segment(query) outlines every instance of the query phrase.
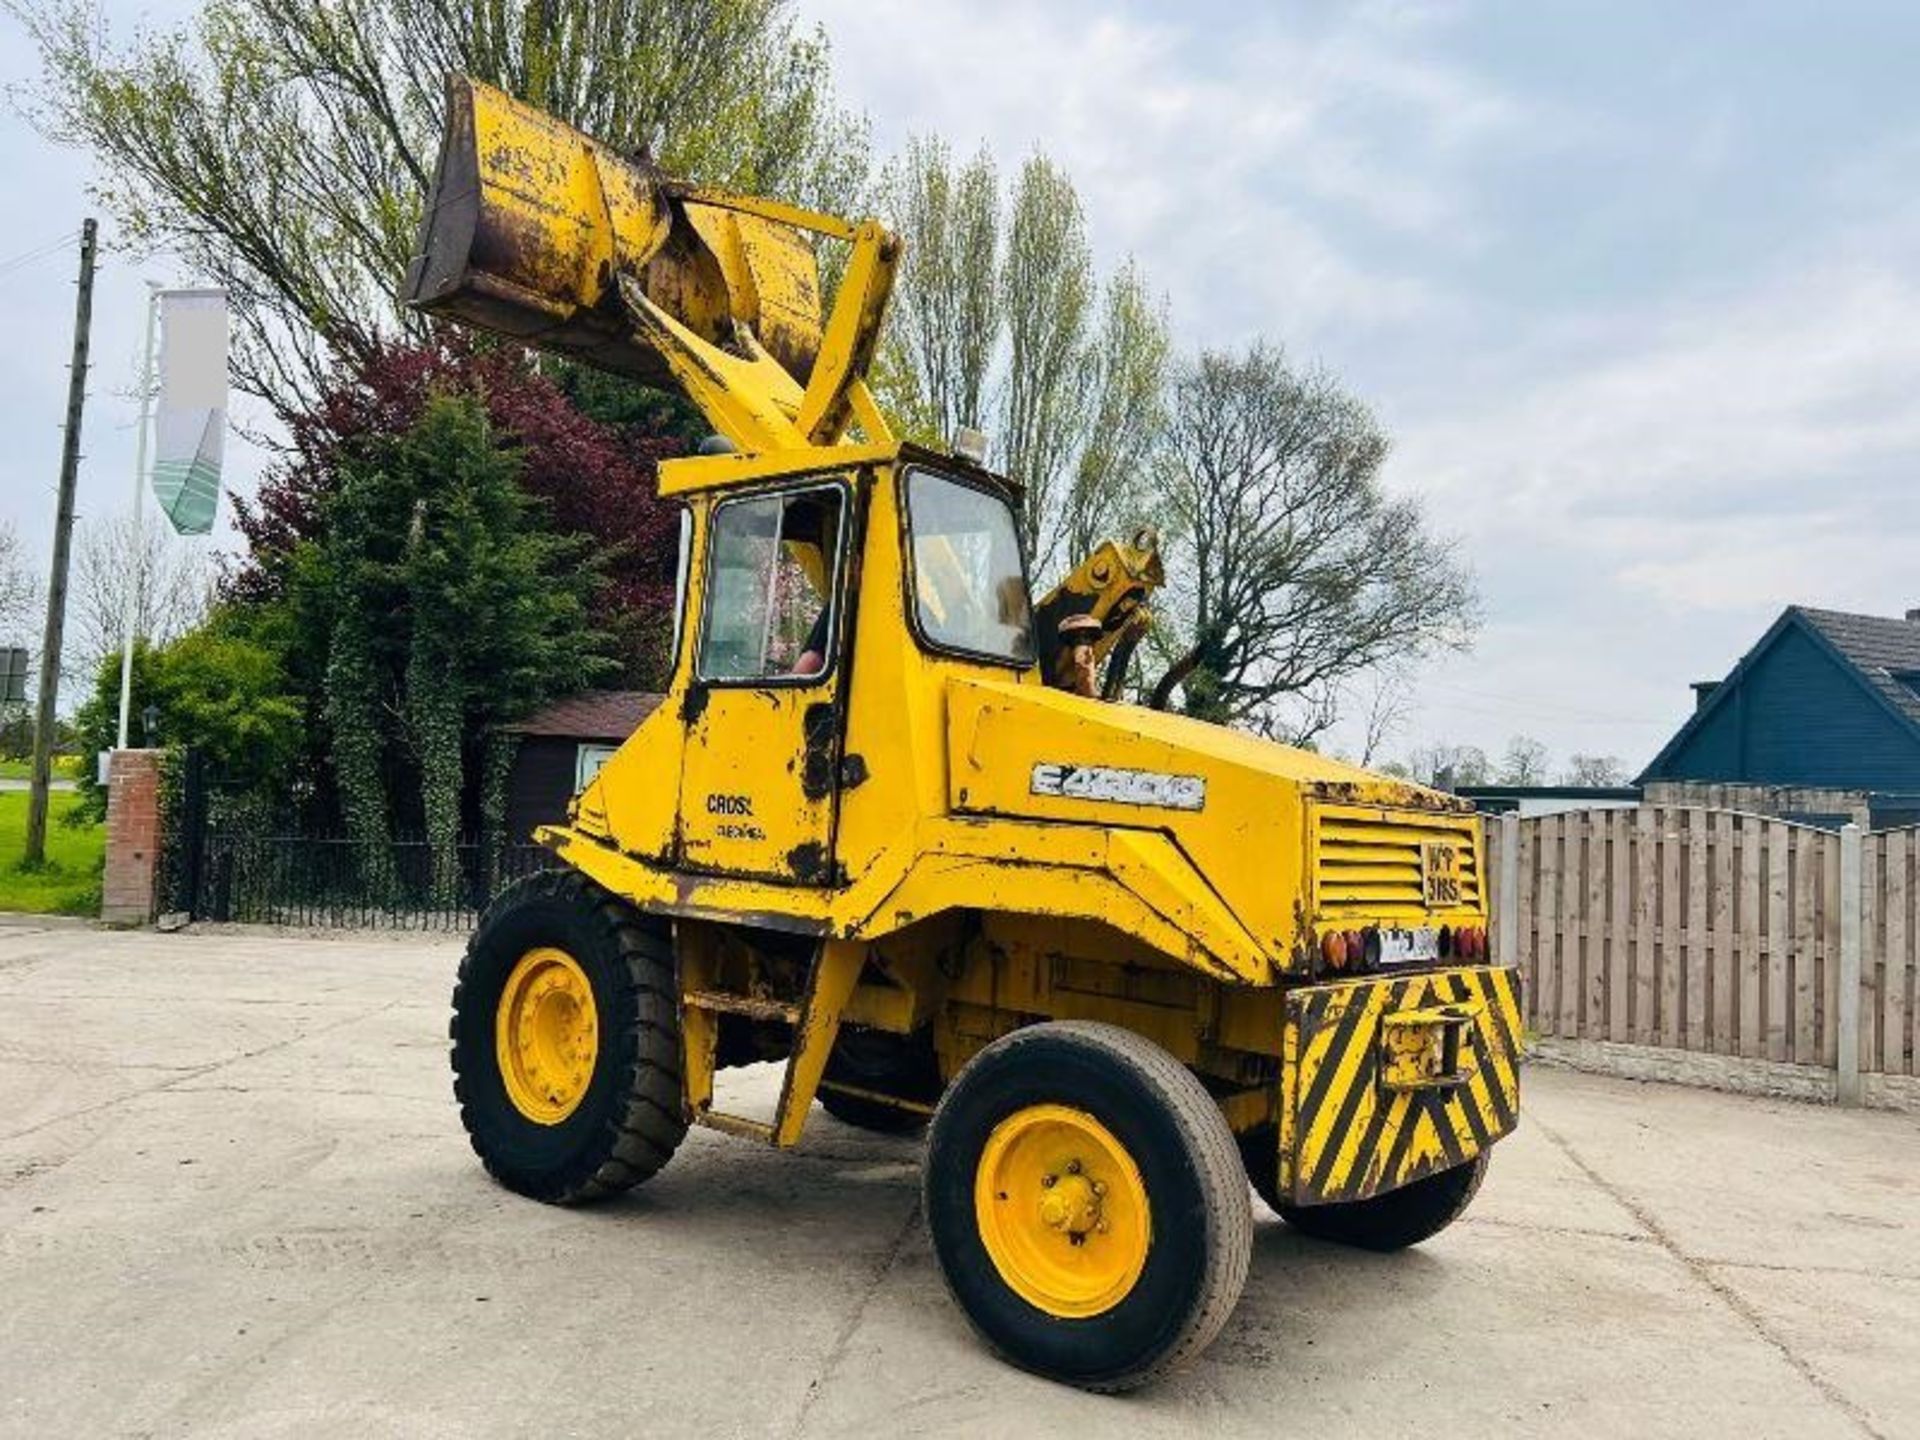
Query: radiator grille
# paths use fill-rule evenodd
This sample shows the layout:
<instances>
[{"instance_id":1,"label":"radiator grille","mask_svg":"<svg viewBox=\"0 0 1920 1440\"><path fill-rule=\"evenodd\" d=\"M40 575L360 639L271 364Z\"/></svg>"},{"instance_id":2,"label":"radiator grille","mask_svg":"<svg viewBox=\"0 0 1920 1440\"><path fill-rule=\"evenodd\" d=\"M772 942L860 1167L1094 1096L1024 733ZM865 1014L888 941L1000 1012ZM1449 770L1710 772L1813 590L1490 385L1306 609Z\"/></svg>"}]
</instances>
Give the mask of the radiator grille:
<instances>
[{"instance_id":1,"label":"radiator grille","mask_svg":"<svg viewBox=\"0 0 1920 1440\"><path fill-rule=\"evenodd\" d=\"M1467 815L1436 815L1374 809L1326 808L1315 815L1316 907L1319 915L1369 917L1409 911L1426 912L1422 865L1422 845L1441 842L1459 847L1460 909L1480 910L1484 897L1474 818Z\"/></svg>"}]
</instances>

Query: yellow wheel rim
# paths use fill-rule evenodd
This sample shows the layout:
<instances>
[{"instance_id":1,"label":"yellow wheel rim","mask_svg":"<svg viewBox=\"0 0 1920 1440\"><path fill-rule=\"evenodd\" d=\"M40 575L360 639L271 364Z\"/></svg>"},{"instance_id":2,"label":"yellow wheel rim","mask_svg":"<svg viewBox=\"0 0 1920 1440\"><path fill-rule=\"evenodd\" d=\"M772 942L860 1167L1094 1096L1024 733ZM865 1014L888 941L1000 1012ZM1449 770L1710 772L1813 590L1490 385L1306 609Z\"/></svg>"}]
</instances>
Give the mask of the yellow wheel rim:
<instances>
[{"instance_id":1,"label":"yellow wheel rim","mask_svg":"<svg viewBox=\"0 0 1920 1440\"><path fill-rule=\"evenodd\" d=\"M590 983L580 965L563 950L543 946L523 954L509 975L496 1012L496 1054L507 1096L518 1112L535 1123L557 1126L576 1110L591 1081L597 1055L597 1013Z\"/></svg>"},{"instance_id":2,"label":"yellow wheel rim","mask_svg":"<svg viewBox=\"0 0 1920 1440\"><path fill-rule=\"evenodd\" d=\"M1059 1318L1085 1318L1104 1313L1125 1298L1140 1277L1151 1245L1151 1219L1147 1191L1137 1166L1122 1143L1090 1113L1049 1103L1025 1108L1003 1120L989 1136L975 1179L976 1222L985 1247L1003 1280L1030 1305Z\"/></svg>"}]
</instances>

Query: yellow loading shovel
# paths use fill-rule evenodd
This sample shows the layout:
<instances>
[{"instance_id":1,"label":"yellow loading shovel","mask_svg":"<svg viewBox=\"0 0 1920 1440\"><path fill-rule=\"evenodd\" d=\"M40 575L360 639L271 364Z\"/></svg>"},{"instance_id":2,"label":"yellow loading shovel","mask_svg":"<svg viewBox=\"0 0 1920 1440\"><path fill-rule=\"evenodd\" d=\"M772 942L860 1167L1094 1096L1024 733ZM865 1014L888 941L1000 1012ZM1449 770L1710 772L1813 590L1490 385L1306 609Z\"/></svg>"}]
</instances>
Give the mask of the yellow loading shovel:
<instances>
[{"instance_id":1,"label":"yellow loading shovel","mask_svg":"<svg viewBox=\"0 0 1920 1440\"><path fill-rule=\"evenodd\" d=\"M1363 1200L1467 1162L1515 1127L1518 1110L1518 1065L1522 1039L1516 972L1508 968L1475 967L1395 978L1369 979L1300 988L1287 1001L1279 1182L1282 1193L1301 1206Z\"/></svg>"}]
</instances>

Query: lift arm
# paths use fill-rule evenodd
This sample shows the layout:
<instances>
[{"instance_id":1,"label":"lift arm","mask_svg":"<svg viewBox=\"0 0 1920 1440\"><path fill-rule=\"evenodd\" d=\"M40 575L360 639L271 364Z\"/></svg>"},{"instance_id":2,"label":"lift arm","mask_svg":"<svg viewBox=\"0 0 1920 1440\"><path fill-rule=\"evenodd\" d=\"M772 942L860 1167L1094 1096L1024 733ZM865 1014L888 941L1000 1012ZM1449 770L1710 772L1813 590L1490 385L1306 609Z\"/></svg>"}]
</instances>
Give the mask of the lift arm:
<instances>
[{"instance_id":1,"label":"lift arm","mask_svg":"<svg viewBox=\"0 0 1920 1440\"><path fill-rule=\"evenodd\" d=\"M873 220L857 223L778 202L673 181L645 156L625 157L554 118L468 76L450 76L442 152L402 299L423 312L506 335L649 384L682 388L718 431L744 450L763 451L836 443L856 420L871 441L892 438L866 384L899 257L899 241ZM824 315L813 237L846 243L851 251L830 313Z\"/></svg>"},{"instance_id":2,"label":"lift arm","mask_svg":"<svg viewBox=\"0 0 1920 1440\"><path fill-rule=\"evenodd\" d=\"M1157 532L1151 527L1142 527L1128 542L1104 541L1072 570L1035 607L1036 630L1043 676L1055 677L1061 643L1061 622L1071 616L1090 615L1101 624L1092 646L1095 663L1105 668L1100 690L1105 699L1119 698L1133 654L1153 622L1146 601L1165 582Z\"/></svg>"}]
</instances>

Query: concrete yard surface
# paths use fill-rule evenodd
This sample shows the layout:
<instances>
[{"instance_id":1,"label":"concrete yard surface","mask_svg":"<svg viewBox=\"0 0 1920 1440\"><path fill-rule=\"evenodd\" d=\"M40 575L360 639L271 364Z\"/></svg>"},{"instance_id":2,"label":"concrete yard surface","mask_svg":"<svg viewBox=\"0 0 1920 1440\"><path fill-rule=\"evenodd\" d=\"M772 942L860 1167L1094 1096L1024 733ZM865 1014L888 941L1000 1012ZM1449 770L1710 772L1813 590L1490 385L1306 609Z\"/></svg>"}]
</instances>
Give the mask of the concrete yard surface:
<instances>
[{"instance_id":1,"label":"concrete yard surface","mask_svg":"<svg viewBox=\"0 0 1920 1440\"><path fill-rule=\"evenodd\" d=\"M627 1198L589 1210L543 1208L492 1186L469 1151L450 1097L444 1033L457 939L243 932L160 935L18 921L0 927L0 1433L12 1436L631 1436L1064 1435L1793 1437L1920 1436L1920 1120L1528 1069L1522 1131L1501 1147L1468 1218L1421 1250L1386 1258L1307 1241L1262 1212L1245 1299L1202 1360L1151 1390L1119 1399L1085 1395L1009 1370L983 1351L939 1283L918 1211L918 1143L853 1131L816 1111L801 1149L787 1156L696 1130L667 1171ZM728 1076L754 1106L772 1106L774 1072Z\"/></svg>"}]
</instances>

